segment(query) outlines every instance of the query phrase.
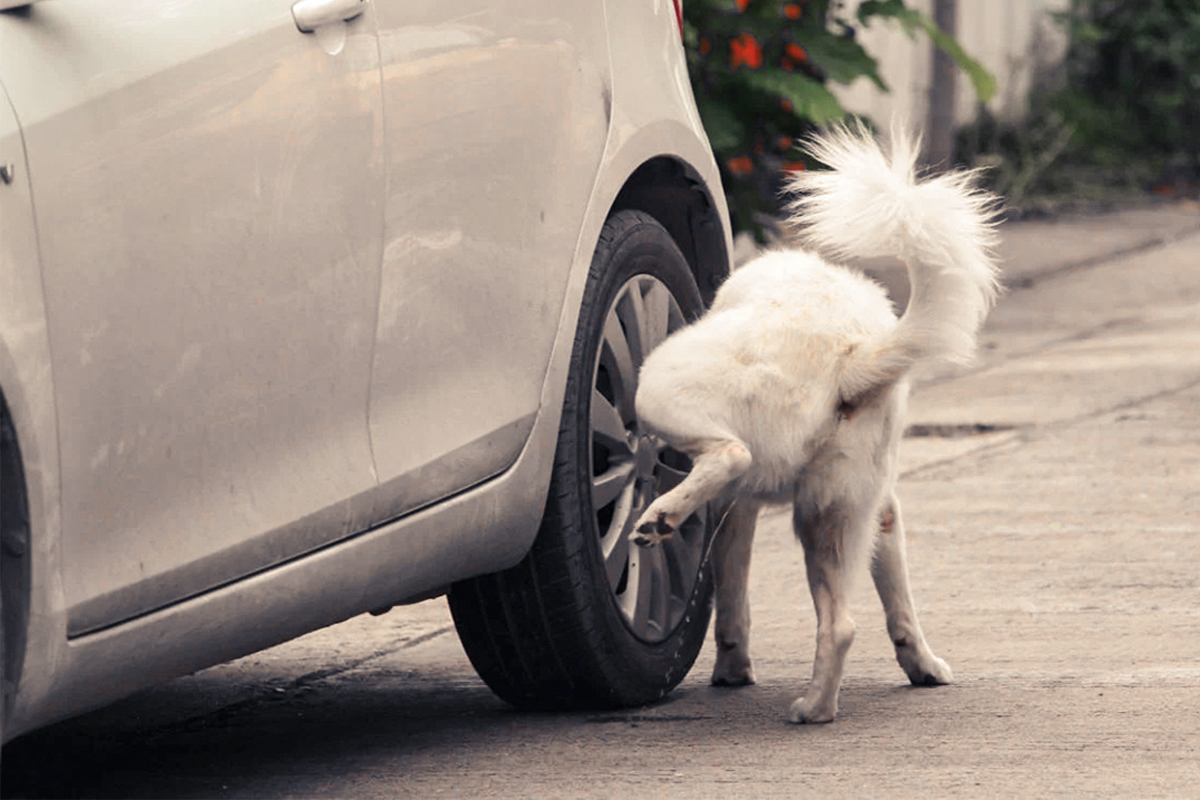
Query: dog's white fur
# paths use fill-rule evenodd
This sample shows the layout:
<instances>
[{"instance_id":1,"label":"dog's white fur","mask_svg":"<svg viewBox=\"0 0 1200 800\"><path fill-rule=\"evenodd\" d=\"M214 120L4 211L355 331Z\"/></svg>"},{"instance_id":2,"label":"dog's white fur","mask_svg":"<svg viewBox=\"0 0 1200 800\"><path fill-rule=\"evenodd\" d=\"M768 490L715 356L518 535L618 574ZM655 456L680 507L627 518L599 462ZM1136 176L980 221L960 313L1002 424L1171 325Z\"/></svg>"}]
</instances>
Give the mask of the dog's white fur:
<instances>
[{"instance_id":1,"label":"dog's white fur","mask_svg":"<svg viewBox=\"0 0 1200 800\"><path fill-rule=\"evenodd\" d=\"M967 361L973 353L976 333L997 293L992 255L995 198L973 187L973 174L958 172L921 181L915 175L917 144L897 127L887 155L865 129L840 126L808 141L808 152L833 170L799 173L792 187L801 193L790 209L811 247L835 259L898 255L907 263L912 299L898 321L883 288L862 275L801 250L770 251L731 274L704 318L674 334L649 356L640 373L636 407L642 426L693 458L693 468L683 482L651 503L631 536L642 547L654 546L706 502L729 512L711 551L715 582L717 658L711 682L722 686L754 683L749 651L748 567L757 513L763 502L792 502L795 533L804 546L807 575L817 615L817 640L811 684L789 711L793 722L826 722L835 718L845 658L856 628L846 609L850 578L875 554L871 569L900 665L914 685L950 683L952 670L929 649L917 619L909 589L903 526L894 487L911 368L929 360Z\"/></svg>"}]
</instances>

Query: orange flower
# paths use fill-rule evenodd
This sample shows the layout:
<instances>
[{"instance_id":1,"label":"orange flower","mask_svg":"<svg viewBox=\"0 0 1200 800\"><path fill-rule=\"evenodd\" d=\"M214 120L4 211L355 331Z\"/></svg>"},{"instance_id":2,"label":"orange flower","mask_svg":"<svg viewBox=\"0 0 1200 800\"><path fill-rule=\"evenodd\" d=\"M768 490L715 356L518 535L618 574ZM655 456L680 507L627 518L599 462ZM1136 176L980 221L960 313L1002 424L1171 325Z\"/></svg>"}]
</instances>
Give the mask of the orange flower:
<instances>
[{"instance_id":1,"label":"orange flower","mask_svg":"<svg viewBox=\"0 0 1200 800\"><path fill-rule=\"evenodd\" d=\"M752 34L742 33L739 37L730 41L730 66L735 69L741 65L745 65L751 69L758 69L762 64L763 55L761 46Z\"/></svg>"},{"instance_id":2,"label":"orange flower","mask_svg":"<svg viewBox=\"0 0 1200 800\"><path fill-rule=\"evenodd\" d=\"M754 169L754 164L750 157L746 155L742 155L728 160L727 165L731 173L736 177L742 177L751 174Z\"/></svg>"},{"instance_id":3,"label":"orange flower","mask_svg":"<svg viewBox=\"0 0 1200 800\"><path fill-rule=\"evenodd\" d=\"M744 12L748 6L751 0L736 0L737 9L739 13Z\"/></svg>"},{"instance_id":4,"label":"orange flower","mask_svg":"<svg viewBox=\"0 0 1200 800\"><path fill-rule=\"evenodd\" d=\"M785 135L778 138L776 142L776 146L780 152L785 152L791 149L793 145L793 138Z\"/></svg>"},{"instance_id":5,"label":"orange flower","mask_svg":"<svg viewBox=\"0 0 1200 800\"><path fill-rule=\"evenodd\" d=\"M787 19L794 20L799 20L802 15L802 8L799 4L793 3L789 3L784 6L784 14Z\"/></svg>"},{"instance_id":6,"label":"orange flower","mask_svg":"<svg viewBox=\"0 0 1200 800\"><path fill-rule=\"evenodd\" d=\"M793 162L786 162L781 165L783 170L790 172L795 172L804 171L806 168L806 164L801 161L797 161Z\"/></svg>"},{"instance_id":7,"label":"orange flower","mask_svg":"<svg viewBox=\"0 0 1200 800\"><path fill-rule=\"evenodd\" d=\"M699 51L702 55L706 55L710 52L711 48L711 44L710 40L706 37L701 37L699 41Z\"/></svg>"},{"instance_id":8,"label":"orange flower","mask_svg":"<svg viewBox=\"0 0 1200 800\"><path fill-rule=\"evenodd\" d=\"M797 62L803 64L808 62L808 56L806 50L797 44L793 43L788 43L785 47L785 51L788 57Z\"/></svg>"}]
</instances>

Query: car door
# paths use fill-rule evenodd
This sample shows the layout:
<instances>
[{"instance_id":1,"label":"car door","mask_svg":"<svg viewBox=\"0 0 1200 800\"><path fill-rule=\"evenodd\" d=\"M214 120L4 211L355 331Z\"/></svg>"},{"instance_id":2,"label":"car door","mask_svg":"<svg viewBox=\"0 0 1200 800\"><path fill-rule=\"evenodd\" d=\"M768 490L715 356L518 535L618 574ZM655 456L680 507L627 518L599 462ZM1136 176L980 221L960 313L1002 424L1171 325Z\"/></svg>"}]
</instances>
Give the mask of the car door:
<instances>
[{"instance_id":1,"label":"car door","mask_svg":"<svg viewBox=\"0 0 1200 800\"><path fill-rule=\"evenodd\" d=\"M370 9L348 22L332 21L305 35L293 19L290 0L54 0L5 17L0 67L23 128L39 232L62 462L61 568L71 636L92 632L270 567L354 532L369 523L371 491L376 484L367 427L367 392L378 301L383 184L381 95L375 22Z\"/></svg>"},{"instance_id":2,"label":"car door","mask_svg":"<svg viewBox=\"0 0 1200 800\"><path fill-rule=\"evenodd\" d=\"M495 474L514 461L531 428L560 317L566 282L607 135L610 81L603 3L550 0L377 0L386 113L388 182L378 340L374 356L370 416L372 442L381 481L381 517L398 516Z\"/></svg>"}]
</instances>

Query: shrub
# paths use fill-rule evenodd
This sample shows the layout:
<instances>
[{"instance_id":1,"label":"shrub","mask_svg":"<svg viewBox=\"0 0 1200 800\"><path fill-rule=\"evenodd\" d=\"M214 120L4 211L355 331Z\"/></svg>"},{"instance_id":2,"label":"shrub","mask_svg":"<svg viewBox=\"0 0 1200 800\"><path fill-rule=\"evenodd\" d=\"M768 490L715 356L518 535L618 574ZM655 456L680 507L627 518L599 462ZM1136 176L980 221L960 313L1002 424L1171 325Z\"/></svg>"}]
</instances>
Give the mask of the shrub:
<instances>
[{"instance_id":1,"label":"shrub","mask_svg":"<svg viewBox=\"0 0 1200 800\"><path fill-rule=\"evenodd\" d=\"M993 187L1009 196L1011 205L1024 212L1128 197L1128 192L1153 188L1161 194L1196 193L1200 173L1200 81L1200 3L1195 0L1074 0L1069 11L1058 16L1070 39L1060 87L1033 95L1029 117L1020 125L1002 126L983 115L979 124L964 132L959 153L967 163L991 165Z\"/></svg>"},{"instance_id":2,"label":"shrub","mask_svg":"<svg viewBox=\"0 0 1200 800\"><path fill-rule=\"evenodd\" d=\"M862 77L884 90L888 88L875 60L856 40L856 28L878 19L893 19L911 36L920 30L946 51L971 78L980 96L986 99L994 92L994 79L926 16L905 6L902 0L867 0L848 18L836 0L686 0L684 7L684 34L696 102L719 163L735 231L753 231L761 240L764 226L779 212L781 178L790 170L806 168L794 143L811 129L843 117L846 113L826 83L849 84Z\"/></svg>"}]
</instances>

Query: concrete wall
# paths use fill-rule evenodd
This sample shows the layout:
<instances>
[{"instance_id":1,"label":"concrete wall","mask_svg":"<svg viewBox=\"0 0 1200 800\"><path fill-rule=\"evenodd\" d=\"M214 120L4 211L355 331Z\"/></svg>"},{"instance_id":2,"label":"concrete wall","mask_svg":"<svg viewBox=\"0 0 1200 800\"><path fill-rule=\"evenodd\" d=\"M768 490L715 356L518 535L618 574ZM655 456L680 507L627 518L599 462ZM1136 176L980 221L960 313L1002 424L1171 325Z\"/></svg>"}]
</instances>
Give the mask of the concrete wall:
<instances>
[{"instance_id":1,"label":"concrete wall","mask_svg":"<svg viewBox=\"0 0 1200 800\"><path fill-rule=\"evenodd\" d=\"M1028 92L1034 81L1051 74L1065 51L1066 38L1048 14L1068 9L1071 0L958 0L958 39L965 49L997 77L997 93L987 105L990 111L1003 120L1018 120L1026 114ZM895 113L916 126L923 125L927 115L932 46L926 36L920 32L910 39L897 24L878 20L858 31L858 40L879 62L881 74L892 90L885 94L864 78L852 85L832 87L844 107L886 125ZM979 101L968 79L960 73L957 90L956 117L960 124L975 120ZM908 0L907 5L932 16L933 0ZM847 16L851 16L859 1L847 1Z\"/></svg>"}]
</instances>

